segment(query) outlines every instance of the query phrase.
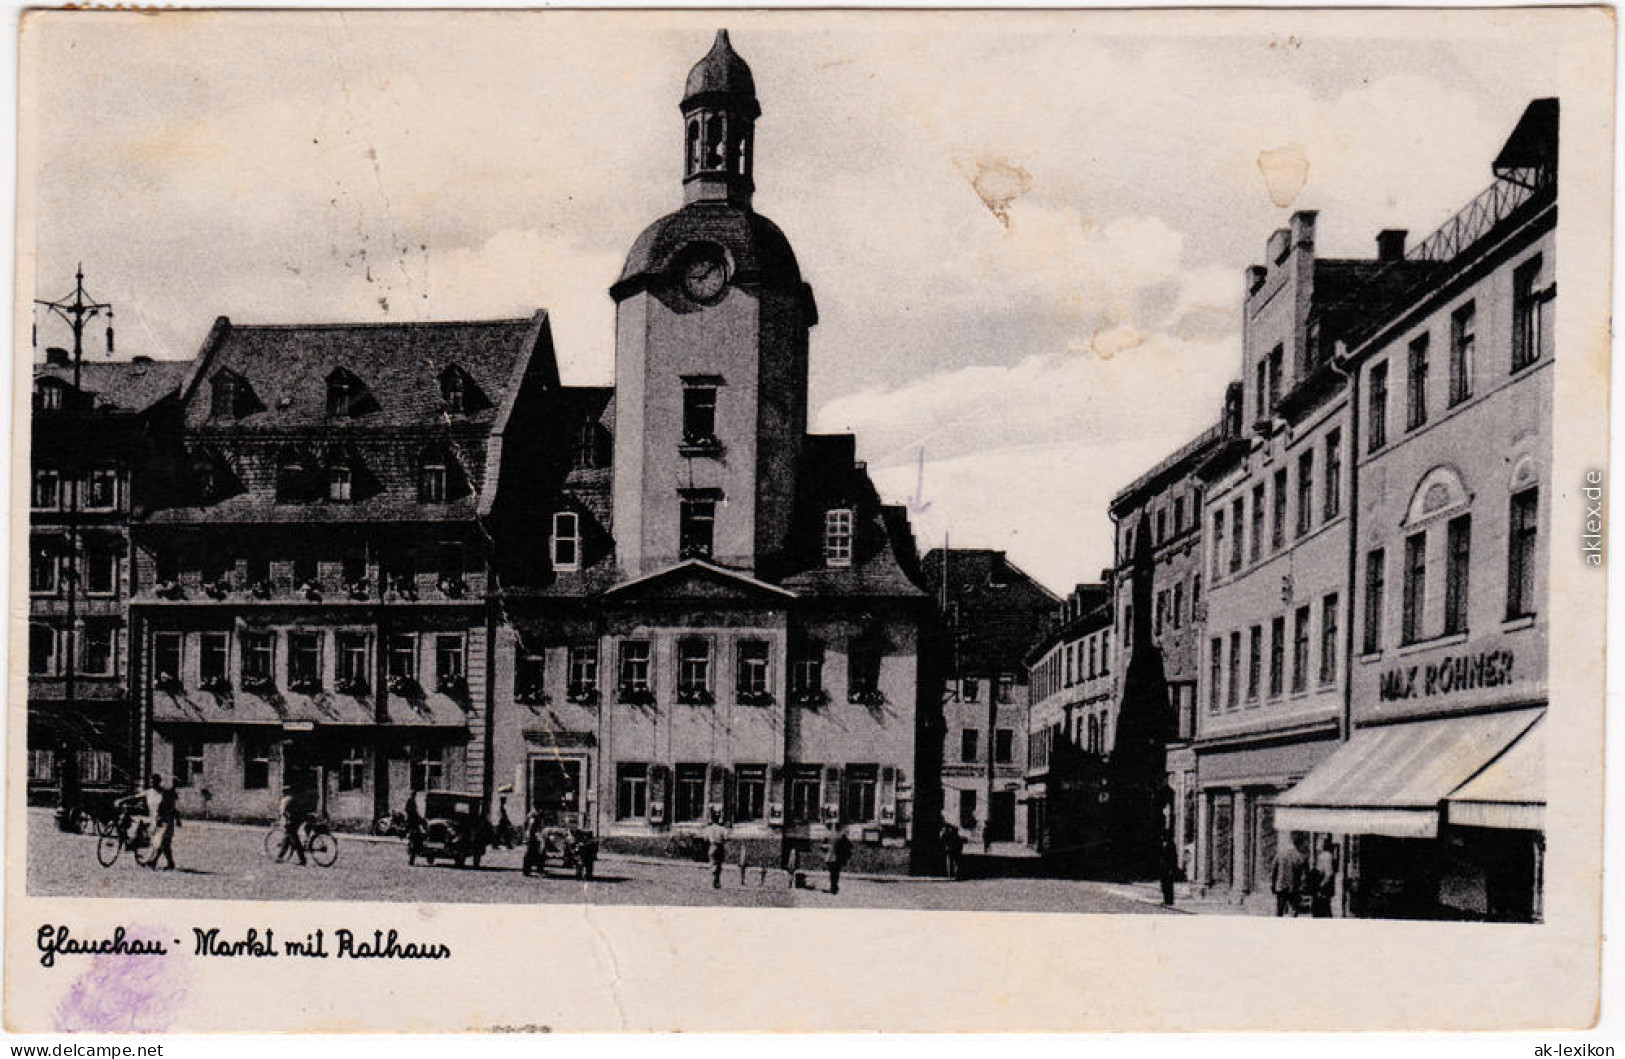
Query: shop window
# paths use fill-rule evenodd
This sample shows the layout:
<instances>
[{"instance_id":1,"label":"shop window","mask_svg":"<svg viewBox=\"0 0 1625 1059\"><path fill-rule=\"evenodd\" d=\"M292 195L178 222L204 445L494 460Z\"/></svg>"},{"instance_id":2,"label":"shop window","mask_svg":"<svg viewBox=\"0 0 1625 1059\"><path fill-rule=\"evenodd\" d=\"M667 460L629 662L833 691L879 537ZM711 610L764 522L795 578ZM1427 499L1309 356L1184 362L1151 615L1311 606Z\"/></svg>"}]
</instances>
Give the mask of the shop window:
<instances>
[{"instance_id":1,"label":"shop window","mask_svg":"<svg viewBox=\"0 0 1625 1059\"><path fill-rule=\"evenodd\" d=\"M178 787L189 787L198 785L203 781L205 773L205 761L204 742L193 739L179 739L172 744L172 771L174 784Z\"/></svg>"},{"instance_id":2,"label":"shop window","mask_svg":"<svg viewBox=\"0 0 1625 1059\"><path fill-rule=\"evenodd\" d=\"M270 787L270 769L271 747L270 741L261 737L245 737L243 745L243 754L244 764L242 777L244 790L264 790Z\"/></svg>"},{"instance_id":3,"label":"shop window","mask_svg":"<svg viewBox=\"0 0 1625 1059\"><path fill-rule=\"evenodd\" d=\"M337 787L340 792L353 792L363 790L366 782L367 756L365 749L360 746L352 745L345 748L339 762L337 778Z\"/></svg>"},{"instance_id":4,"label":"shop window","mask_svg":"<svg viewBox=\"0 0 1625 1059\"><path fill-rule=\"evenodd\" d=\"M409 749L409 786L413 792L419 791L443 789L445 764L444 759L444 748L440 746L418 746Z\"/></svg>"},{"instance_id":5,"label":"shop window","mask_svg":"<svg viewBox=\"0 0 1625 1059\"><path fill-rule=\"evenodd\" d=\"M1507 607L1506 613L1509 619L1535 614L1535 583L1538 489L1532 488L1514 495L1511 500L1509 535Z\"/></svg>"},{"instance_id":6,"label":"shop window","mask_svg":"<svg viewBox=\"0 0 1625 1059\"><path fill-rule=\"evenodd\" d=\"M673 794L673 823L690 823L703 821L706 817L706 765L697 763L680 763L675 767Z\"/></svg>"},{"instance_id":7,"label":"shop window","mask_svg":"<svg viewBox=\"0 0 1625 1059\"><path fill-rule=\"evenodd\" d=\"M617 765L616 819L623 820L643 819L648 815L649 775L648 764L639 762L622 762Z\"/></svg>"}]
</instances>

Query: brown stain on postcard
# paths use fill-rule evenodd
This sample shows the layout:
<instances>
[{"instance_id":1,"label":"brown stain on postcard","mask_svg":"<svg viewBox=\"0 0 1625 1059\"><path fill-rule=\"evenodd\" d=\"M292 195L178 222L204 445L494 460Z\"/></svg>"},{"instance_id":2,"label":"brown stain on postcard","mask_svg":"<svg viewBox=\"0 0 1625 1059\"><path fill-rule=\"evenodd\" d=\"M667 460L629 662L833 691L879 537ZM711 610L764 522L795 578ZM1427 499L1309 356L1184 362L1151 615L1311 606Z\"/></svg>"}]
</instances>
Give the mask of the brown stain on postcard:
<instances>
[{"instance_id":1,"label":"brown stain on postcard","mask_svg":"<svg viewBox=\"0 0 1625 1059\"><path fill-rule=\"evenodd\" d=\"M1276 207L1287 208L1292 204L1307 183L1310 166L1304 146L1298 143L1289 143L1280 147L1260 150L1257 163L1264 180L1270 198Z\"/></svg>"},{"instance_id":2,"label":"brown stain on postcard","mask_svg":"<svg viewBox=\"0 0 1625 1059\"><path fill-rule=\"evenodd\" d=\"M1014 200L1032 189L1034 182L1033 173L1004 157L987 157L968 162L956 159L955 166L967 178L978 197L999 222L1007 228L1011 225L1009 210Z\"/></svg>"}]
</instances>

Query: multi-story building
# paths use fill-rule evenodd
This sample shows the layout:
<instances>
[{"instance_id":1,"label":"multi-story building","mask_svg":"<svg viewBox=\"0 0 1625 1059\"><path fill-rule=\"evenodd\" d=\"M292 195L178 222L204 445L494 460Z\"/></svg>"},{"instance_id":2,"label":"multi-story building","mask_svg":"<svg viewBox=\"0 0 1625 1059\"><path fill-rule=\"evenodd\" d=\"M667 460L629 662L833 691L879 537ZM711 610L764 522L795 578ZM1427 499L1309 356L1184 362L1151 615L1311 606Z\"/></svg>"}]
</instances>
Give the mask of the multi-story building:
<instances>
[{"instance_id":1,"label":"multi-story building","mask_svg":"<svg viewBox=\"0 0 1625 1059\"><path fill-rule=\"evenodd\" d=\"M1114 637L1110 579L1097 584L1078 584L1058 609L1049 628L1032 645L1027 656L1030 697L1025 784L1028 810L1028 843L1038 852L1054 859L1073 858L1086 870L1090 865L1091 831L1114 728L1117 702L1113 649Z\"/></svg>"},{"instance_id":2,"label":"multi-story building","mask_svg":"<svg viewBox=\"0 0 1625 1059\"><path fill-rule=\"evenodd\" d=\"M29 560L28 713L29 793L34 800L73 802L80 791L124 789L136 779L127 611L131 589L130 516L150 500L144 471L175 430L176 392L190 363L138 357L121 361L83 361L77 369L64 351L52 348L34 370L32 404Z\"/></svg>"},{"instance_id":3,"label":"multi-story building","mask_svg":"<svg viewBox=\"0 0 1625 1059\"><path fill-rule=\"evenodd\" d=\"M243 326L219 318L180 397L184 444L152 479L152 504L136 524L132 574L135 674L145 721L140 744L150 767L174 778L184 812L250 818L273 815L285 787L338 821L368 822L416 789L489 789L493 569L499 540L504 571L519 573L541 548L531 544L537 496L545 493L546 404L559 385L547 321L540 312L529 319L439 324Z\"/></svg>"},{"instance_id":4,"label":"multi-story building","mask_svg":"<svg viewBox=\"0 0 1625 1059\"><path fill-rule=\"evenodd\" d=\"M995 550L942 548L929 551L923 563L924 581L941 610L944 641L942 710L944 733L941 768L945 817L972 844L988 851L1001 842L1027 846L1029 818L1019 812L1028 748L1031 685L1024 659L1027 648L1057 606L1057 597Z\"/></svg>"},{"instance_id":5,"label":"multi-story building","mask_svg":"<svg viewBox=\"0 0 1625 1059\"><path fill-rule=\"evenodd\" d=\"M1242 384L1230 391L1224 440L1199 469L1205 485L1203 559L1206 567L1205 700L1198 705L1195 744L1200 788L1197 879L1239 897L1266 890L1277 850L1274 800L1333 752L1343 734L1349 583L1351 420L1345 373L1332 354L1405 287L1435 270L1430 263L1406 260L1395 232L1381 233L1375 260L1323 259L1315 253L1315 213L1304 211L1267 241L1267 264L1250 268L1244 310Z\"/></svg>"},{"instance_id":6,"label":"multi-story building","mask_svg":"<svg viewBox=\"0 0 1625 1059\"><path fill-rule=\"evenodd\" d=\"M612 849L682 849L712 817L725 821L747 856L760 862L844 830L856 844L855 866L922 867L935 862L940 742L938 683L924 648L935 622L905 512L880 500L850 437L807 434L809 333L818 318L813 296L784 233L754 209L754 124L760 113L751 72L723 33L690 74L682 100L684 205L639 234L610 293L617 306L615 387L563 391L560 420L577 438L559 491L539 518L548 552L533 578L505 580L495 658L495 770L530 809L586 820Z\"/></svg>"},{"instance_id":7,"label":"multi-story building","mask_svg":"<svg viewBox=\"0 0 1625 1059\"><path fill-rule=\"evenodd\" d=\"M1134 535L1142 525L1152 534L1152 637L1161 657L1169 696L1166 767L1168 789L1172 792L1170 828L1178 848L1182 870L1191 875L1195 857L1197 804L1196 755L1191 743L1195 729L1205 614L1202 539L1203 485L1196 471L1222 444L1222 424L1215 423L1117 493L1108 509L1116 531L1117 559L1112 576L1115 588L1118 640L1125 662L1133 645L1132 582L1135 552Z\"/></svg>"},{"instance_id":8,"label":"multi-story building","mask_svg":"<svg viewBox=\"0 0 1625 1059\"><path fill-rule=\"evenodd\" d=\"M1282 829L1335 834L1346 852L1351 912L1376 915L1439 915L1526 920L1540 917L1543 851L1542 720L1546 705L1549 603L1546 577L1552 495L1551 449L1558 102L1533 101L1494 162L1495 182L1445 226L1410 250L1406 259L1434 266L1341 357L1338 367L1350 375L1351 506L1356 519L1351 551L1353 621L1348 629L1351 739L1281 800L1276 823Z\"/></svg>"}]
</instances>

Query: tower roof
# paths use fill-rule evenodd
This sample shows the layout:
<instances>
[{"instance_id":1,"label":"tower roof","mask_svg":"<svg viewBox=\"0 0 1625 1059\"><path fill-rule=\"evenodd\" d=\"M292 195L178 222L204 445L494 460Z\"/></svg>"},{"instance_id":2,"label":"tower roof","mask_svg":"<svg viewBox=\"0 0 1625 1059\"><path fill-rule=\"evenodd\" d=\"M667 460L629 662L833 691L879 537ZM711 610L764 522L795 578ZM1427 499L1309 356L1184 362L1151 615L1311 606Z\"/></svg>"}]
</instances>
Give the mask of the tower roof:
<instances>
[{"instance_id":1,"label":"tower roof","mask_svg":"<svg viewBox=\"0 0 1625 1059\"><path fill-rule=\"evenodd\" d=\"M759 108L756 104L754 80L748 65L732 48L726 29L719 29L713 47L691 70L688 76L683 101L684 108L704 97L727 96L749 101L750 109L759 113Z\"/></svg>"}]
</instances>

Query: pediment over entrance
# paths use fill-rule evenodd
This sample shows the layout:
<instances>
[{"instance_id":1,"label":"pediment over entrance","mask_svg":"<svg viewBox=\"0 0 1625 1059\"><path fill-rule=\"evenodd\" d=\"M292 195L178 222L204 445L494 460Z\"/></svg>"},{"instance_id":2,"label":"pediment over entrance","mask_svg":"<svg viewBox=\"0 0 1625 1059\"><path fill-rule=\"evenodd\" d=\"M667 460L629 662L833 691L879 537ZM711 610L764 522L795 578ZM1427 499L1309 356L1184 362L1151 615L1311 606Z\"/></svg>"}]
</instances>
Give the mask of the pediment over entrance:
<instances>
[{"instance_id":1,"label":"pediment over entrance","mask_svg":"<svg viewBox=\"0 0 1625 1059\"><path fill-rule=\"evenodd\" d=\"M616 585L602 594L606 602L649 602L653 601L758 604L780 604L797 597L795 593L737 571L725 569L697 558Z\"/></svg>"}]
</instances>

